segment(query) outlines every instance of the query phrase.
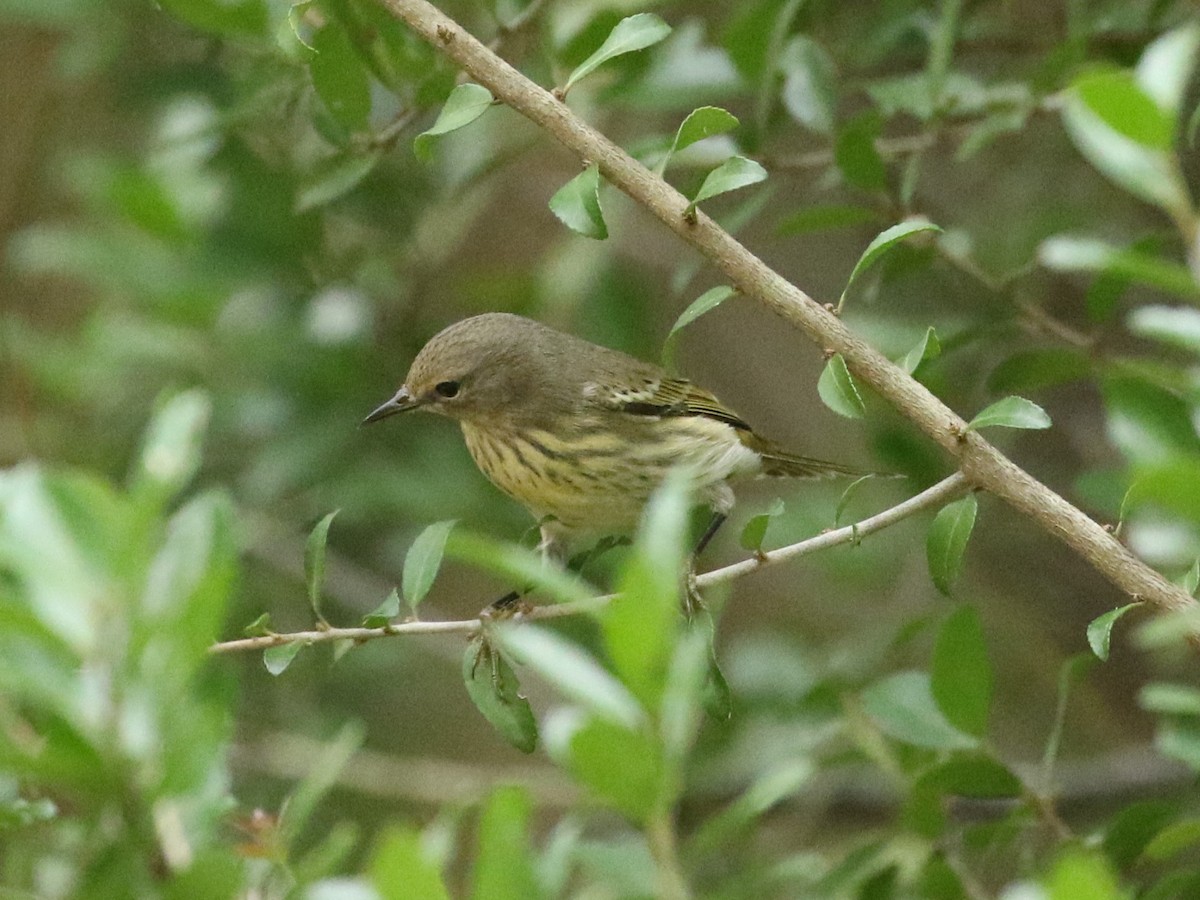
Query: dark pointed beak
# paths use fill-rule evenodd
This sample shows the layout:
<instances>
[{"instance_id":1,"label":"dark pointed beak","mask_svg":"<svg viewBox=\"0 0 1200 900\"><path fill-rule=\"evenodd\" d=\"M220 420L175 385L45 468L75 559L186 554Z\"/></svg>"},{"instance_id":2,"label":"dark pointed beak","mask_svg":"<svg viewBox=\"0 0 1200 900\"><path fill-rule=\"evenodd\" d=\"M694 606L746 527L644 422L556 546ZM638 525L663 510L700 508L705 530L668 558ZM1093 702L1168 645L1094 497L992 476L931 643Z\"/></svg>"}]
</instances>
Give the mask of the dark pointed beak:
<instances>
[{"instance_id":1,"label":"dark pointed beak","mask_svg":"<svg viewBox=\"0 0 1200 900\"><path fill-rule=\"evenodd\" d=\"M371 424L392 415L414 409L420 405L420 401L413 397L406 386L402 386L395 396L371 412L363 421L361 425Z\"/></svg>"}]
</instances>

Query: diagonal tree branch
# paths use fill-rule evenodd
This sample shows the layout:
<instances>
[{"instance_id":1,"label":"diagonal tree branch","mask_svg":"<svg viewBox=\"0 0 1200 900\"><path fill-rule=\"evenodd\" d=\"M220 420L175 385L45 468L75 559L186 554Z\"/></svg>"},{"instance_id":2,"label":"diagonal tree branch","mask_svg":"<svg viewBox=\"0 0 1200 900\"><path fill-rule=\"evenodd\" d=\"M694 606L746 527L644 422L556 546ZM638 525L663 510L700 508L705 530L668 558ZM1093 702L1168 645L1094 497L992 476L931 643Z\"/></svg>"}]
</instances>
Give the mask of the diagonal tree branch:
<instances>
[{"instance_id":1,"label":"diagonal tree branch","mask_svg":"<svg viewBox=\"0 0 1200 900\"><path fill-rule=\"evenodd\" d=\"M695 580L697 588L730 581L775 564L839 545L856 543L863 538L924 510L938 508L966 493L970 486L960 473L955 474L897 505L856 523L698 575ZM472 635L484 626L479 618L453 621L416 621L391 624L378 628L354 627L347 628L327 627L310 631L272 634L215 643L209 649L212 654L259 650L287 643L315 644L346 640L359 642L397 635L459 633ZM604 595L567 603L535 607L522 615L523 620L549 619L581 614L604 608L616 595Z\"/></svg>"},{"instance_id":2,"label":"diagonal tree branch","mask_svg":"<svg viewBox=\"0 0 1200 900\"><path fill-rule=\"evenodd\" d=\"M1193 608L1196 601L1136 557L1095 521L1024 471L976 433L966 431L966 423L931 392L849 330L838 318L759 259L703 213L687 216L688 200L596 130L578 118L564 103L510 66L426 0L380 0L386 7L502 101L544 129L585 162L597 164L603 177L652 213L723 272L735 288L805 332L823 350L840 353L855 376L876 391L954 458L971 484L995 494L1068 545L1124 592L1164 612Z\"/></svg>"}]
</instances>

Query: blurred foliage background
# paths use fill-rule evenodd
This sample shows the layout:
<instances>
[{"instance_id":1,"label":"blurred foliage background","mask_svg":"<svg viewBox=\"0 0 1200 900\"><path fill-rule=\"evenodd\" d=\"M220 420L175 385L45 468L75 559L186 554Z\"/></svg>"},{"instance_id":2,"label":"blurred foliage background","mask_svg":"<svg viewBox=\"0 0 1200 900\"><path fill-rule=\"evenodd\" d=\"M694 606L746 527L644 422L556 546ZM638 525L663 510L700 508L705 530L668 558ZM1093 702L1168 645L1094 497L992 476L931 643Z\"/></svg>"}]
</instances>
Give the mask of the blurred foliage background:
<instances>
[{"instance_id":1,"label":"blurred foliage background","mask_svg":"<svg viewBox=\"0 0 1200 900\"><path fill-rule=\"evenodd\" d=\"M559 750L524 756L493 731L463 691L458 637L379 639L338 656L314 647L273 678L257 654L210 658L207 647L268 612L280 632L311 627L302 564L307 530L333 508L323 613L334 624L355 624L397 585L412 538L434 520L528 546L531 521L477 473L452 423L419 417L359 431L358 421L396 389L417 349L444 324L483 310L512 311L655 360L676 317L720 277L615 189L602 189L607 241L571 233L546 206L579 162L503 106L413 152L413 138L433 124L458 74L373 0L107 0L0 0L0 298L0 895L47 897L617 897L672 896L672 855L699 897L1184 897L1200 895L1200 688L1181 624L1134 613L1117 621L1107 662L1088 666L1087 623L1129 600L1046 533L986 496L950 599L935 591L926 566L927 515L863 541L738 581L720 597L716 650L734 697L730 721L700 720L679 743L593 729L590 756L572 738L555 674L518 666L522 687ZM704 206L761 257L818 300L836 302L864 248L885 227L922 215L943 229L897 244L846 292L845 322L896 359L934 328L938 339L915 375L965 417L1010 393L1032 398L1052 416L1053 429L994 433L1017 462L1118 533L1145 560L1194 589L1200 552L1200 253L1197 236L1200 25L1185 0L638 2L634 0L454 0L441 7L542 86L561 85L623 17L652 10L673 28L664 42L610 61L570 90L570 108L653 166L691 109L720 105L741 123L674 156L668 178L691 197L714 166L735 153L761 163L769 178ZM821 349L736 296L677 334L676 365L778 441L801 452L909 478L867 483L843 499L844 484L752 484L701 568L742 557L740 527L782 495L766 544L779 546L892 505L951 471L937 449L868 392L858 418L821 403ZM469 617L510 585L479 567L448 561L420 612L425 619ZM552 632L606 660L617 637L582 618ZM641 809L617 783L649 765L655 808ZM626 578L645 547L613 554L593 579ZM953 713L958 682L984 724L973 731ZM696 645L682 630L661 651L686 664ZM637 694L660 726L670 714Z\"/></svg>"}]
</instances>

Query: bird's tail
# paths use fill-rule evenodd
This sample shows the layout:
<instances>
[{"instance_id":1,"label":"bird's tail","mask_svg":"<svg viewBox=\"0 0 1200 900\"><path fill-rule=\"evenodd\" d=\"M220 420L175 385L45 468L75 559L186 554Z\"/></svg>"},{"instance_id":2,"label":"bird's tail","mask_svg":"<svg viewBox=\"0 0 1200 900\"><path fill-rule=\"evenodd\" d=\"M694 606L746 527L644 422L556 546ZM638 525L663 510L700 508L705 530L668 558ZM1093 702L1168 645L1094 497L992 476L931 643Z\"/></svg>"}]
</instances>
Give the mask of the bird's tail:
<instances>
[{"instance_id":1,"label":"bird's tail","mask_svg":"<svg viewBox=\"0 0 1200 900\"><path fill-rule=\"evenodd\" d=\"M839 476L862 476L869 473L841 464L790 453L772 442L753 433L741 435L744 443L761 456L764 475L775 477L820 478Z\"/></svg>"}]
</instances>

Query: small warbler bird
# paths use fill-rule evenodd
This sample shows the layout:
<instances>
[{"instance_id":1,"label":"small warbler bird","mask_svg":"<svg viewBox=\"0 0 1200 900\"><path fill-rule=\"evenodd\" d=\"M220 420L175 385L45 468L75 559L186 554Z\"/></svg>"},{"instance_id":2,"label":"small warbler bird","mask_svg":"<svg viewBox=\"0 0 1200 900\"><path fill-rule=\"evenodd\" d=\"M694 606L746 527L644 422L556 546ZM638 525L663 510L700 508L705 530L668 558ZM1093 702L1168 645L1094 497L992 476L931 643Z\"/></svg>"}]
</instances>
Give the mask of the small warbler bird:
<instances>
[{"instance_id":1,"label":"small warbler bird","mask_svg":"<svg viewBox=\"0 0 1200 900\"><path fill-rule=\"evenodd\" d=\"M368 415L363 425L409 410L422 409L457 419L474 462L495 485L526 508L542 523L543 552L559 551L583 537L626 534L635 528L645 503L674 466L690 471L693 496L710 507L714 517L695 552L700 552L728 514L735 500L729 480L762 475L808 478L859 473L842 465L793 454L762 437L711 393L654 365L512 314L487 313L459 321L434 336L418 354L397 394Z\"/></svg>"}]
</instances>

